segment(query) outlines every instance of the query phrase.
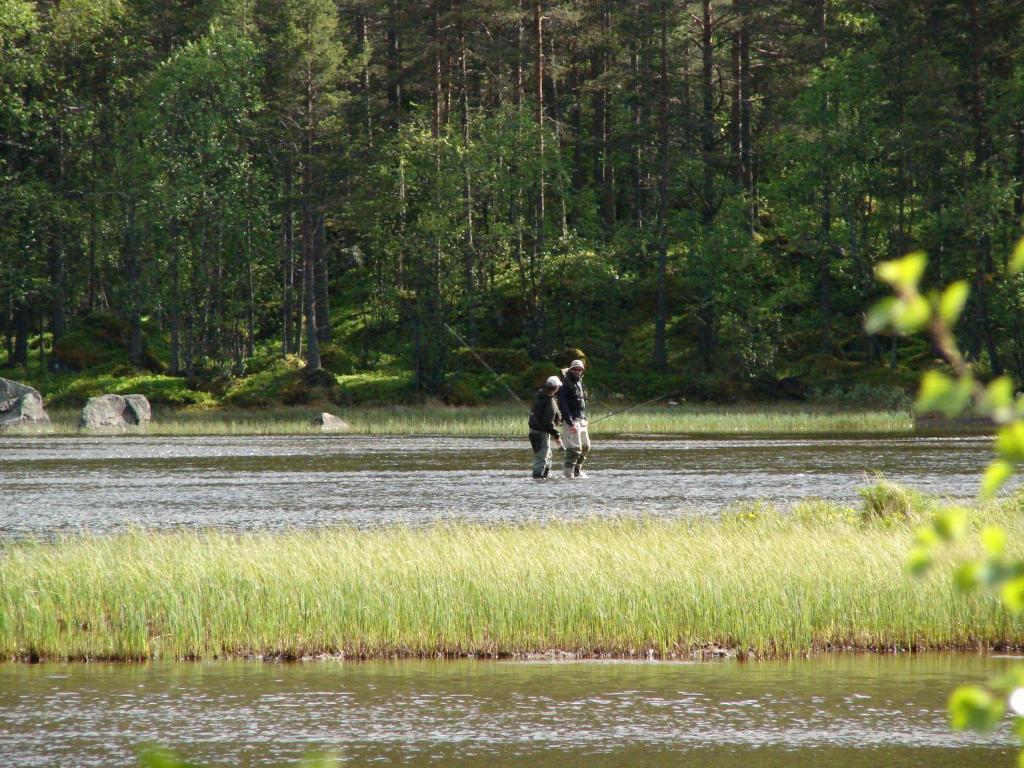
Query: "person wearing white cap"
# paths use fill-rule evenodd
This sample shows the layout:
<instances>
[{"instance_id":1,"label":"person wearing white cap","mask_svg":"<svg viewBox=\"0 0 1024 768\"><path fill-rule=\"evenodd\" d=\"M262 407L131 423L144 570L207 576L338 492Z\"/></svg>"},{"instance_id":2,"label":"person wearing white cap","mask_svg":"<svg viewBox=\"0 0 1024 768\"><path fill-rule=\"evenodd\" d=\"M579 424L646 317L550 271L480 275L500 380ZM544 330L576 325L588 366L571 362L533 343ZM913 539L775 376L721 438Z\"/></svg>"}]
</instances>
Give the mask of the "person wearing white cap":
<instances>
[{"instance_id":1,"label":"person wearing white cap","mask_svg":"<svg viewBox=\"0 0 1024 768\"><path fill-rule=\"evenodd\" d=\"M551 443L552 436L557 444L561 445L557 428L561 421L561 417L555 397L562 383L557 376L550 376L543 387L537 391L529 417L529 438L534 454L532 469L532 478L540 480L548 477L552 458Z\"/></svg>"},{"instance_id":2,"label":"person wearing white cap","mask_svg":"<svg viewBox=\"0 0 1024 768\"><path fill-rule=\"evenodd\" d=\"M568 369L563 372L564 380L563 385L558 392L558 404L563 418L563 443L565 447L564 472L566 478L581 478L586 476L582 468L590 449L590 442L587 427L587 392L582 379L585 367L582 360L577 359L572 361Z\"/></svg>"}]
</instances>

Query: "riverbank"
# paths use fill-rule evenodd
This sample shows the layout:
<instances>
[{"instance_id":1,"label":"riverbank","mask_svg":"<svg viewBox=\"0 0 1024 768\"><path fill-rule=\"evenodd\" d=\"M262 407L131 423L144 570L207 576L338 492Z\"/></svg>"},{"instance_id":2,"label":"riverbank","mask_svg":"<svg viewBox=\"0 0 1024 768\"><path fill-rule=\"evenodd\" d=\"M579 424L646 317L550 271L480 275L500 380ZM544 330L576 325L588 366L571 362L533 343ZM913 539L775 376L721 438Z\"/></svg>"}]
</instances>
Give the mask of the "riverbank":
<instances>
[{"instance_id":1,"label":"riverbank","mask_svg":"<svg viewBox=\"0 0 1024 768\"><path fill-rule=\"evenodd\" d=\"M52 543L11 543L0 556L0 658L27 660L259 657L298 658L326 654L346 657L441 656L526 657L554 652L585 657L618 656L677 658L728 652L766 657L839 649L876 651L1024 647L1024 620L1010 618L994 596L959 594L951 578L956 561L972 550L969 544L954 552L925 578L914 578L904 568L915 525L898 517L867 520L863 511L806 501L786 516L764 506L750 506L715 521L600 521L538 525L441 525L423 528L340 529L253 535L136 532L108 537L72 537ZM1011 553L1022 550L1024 497L1019 495L974 513L974 522L997 521L1008 529ZM927 517L935 503L908 496L913 518Z\"/></svg>"},{"instance_id":2,"label":"riverbank","mask_svg":"<svg viewBox=\"0 0 1024 768\"><path fill-rule=\"evenodd\" d=\"M326 409L344 420L353 434L386 435L493 436L522 437L525 431L526 410L511 406L450 407L441 405L378 407L283 407L272 409L199 409L155 407L153 421L145 427L145 434L161 436L313 434L321 431L312 418ZM708 405L648 406L603 418L628 405L593 409L591 433L686 434L911 434L915 424L909 411L876 409L840 409L825 407L782 405L760 405L714 406ZM78 434L78 411L56 409L51 412L52 425L31 433L65 435Z\"/></svg>"}]
</instances>

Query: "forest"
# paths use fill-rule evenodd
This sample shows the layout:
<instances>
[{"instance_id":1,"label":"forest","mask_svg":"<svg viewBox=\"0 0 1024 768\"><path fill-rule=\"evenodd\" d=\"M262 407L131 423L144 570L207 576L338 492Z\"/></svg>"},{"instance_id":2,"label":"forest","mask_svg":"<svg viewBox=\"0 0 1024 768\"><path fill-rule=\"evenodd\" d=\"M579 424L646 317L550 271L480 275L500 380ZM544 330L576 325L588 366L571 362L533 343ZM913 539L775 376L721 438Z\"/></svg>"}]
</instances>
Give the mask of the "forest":
<instances>
[{"instance_id":1,"label":"forest","mask_svg":"<svg viewBox=\"0 0 1024 768\"><path fill-rule=\"evenodd\" d=\"M53 377L144 371L207 387L289 365L311 383L355 383L389 376L399 387L382 399L433 396L460 405L503 393L465 349L471 346L523 391L582 351L603 391L639 397L670 389L696 399L879 396L911 387L935 356L927 342L864 332L864 312L886 289L874 279L875 264L921 248L930 255L926 286L968 279L971 298L957 331L966 356L981 375L1024 375L1024 278L1010 275L1006 265L1024 216L1024 3L1014 0L216 0L0 0L0 363L12 377L31 364Z\"/></svg>"}]
</instances>

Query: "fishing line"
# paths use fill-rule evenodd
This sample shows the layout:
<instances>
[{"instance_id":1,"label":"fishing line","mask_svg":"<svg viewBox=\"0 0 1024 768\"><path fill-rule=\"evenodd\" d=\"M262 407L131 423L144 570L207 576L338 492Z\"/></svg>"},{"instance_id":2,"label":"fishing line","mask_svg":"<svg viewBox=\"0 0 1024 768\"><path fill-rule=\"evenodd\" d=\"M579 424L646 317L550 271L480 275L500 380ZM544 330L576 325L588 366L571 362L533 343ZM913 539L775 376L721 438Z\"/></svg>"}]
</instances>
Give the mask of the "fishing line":
<instances>
[{"instance_id":1,"label":"fishing line","mask_svg":"<svg viewBox=\"0 0 1024 768\"><path fill-rule=\"evenodd\" d=\"M455 336L456 339L467 348L470 352L495 378L512 396L519 404L524 409L528 411L530 410L520 398L494 370L453 328L445 322L443 324L446 329Z\"/></svg>"},{"instance_id":2,"label":"fishing line","mask_svg":"<svg viewBox=\"0 0 1024 768\"><path fill-rule=\"evenodd\" d=\"M500 376L447 322L443 322L444 327L469 351L480 364L484 366L517 402L524 410L530 410L521 399ZM678 390L674 390L648 400L607 414L588 423L592 425L610 418L678 394Z\"/></svg>"},{"instance_id":3,"label":"fishing line","mask_svg":"<svg viewBox=\"0 0 1024 768\"><path fill-rule=\"evenodd\" d=\"M588 423L595 424L610 418L643 406L648 405L679 393L677 389L646 401L612 412Z\"/></svg>"}]
</instances>

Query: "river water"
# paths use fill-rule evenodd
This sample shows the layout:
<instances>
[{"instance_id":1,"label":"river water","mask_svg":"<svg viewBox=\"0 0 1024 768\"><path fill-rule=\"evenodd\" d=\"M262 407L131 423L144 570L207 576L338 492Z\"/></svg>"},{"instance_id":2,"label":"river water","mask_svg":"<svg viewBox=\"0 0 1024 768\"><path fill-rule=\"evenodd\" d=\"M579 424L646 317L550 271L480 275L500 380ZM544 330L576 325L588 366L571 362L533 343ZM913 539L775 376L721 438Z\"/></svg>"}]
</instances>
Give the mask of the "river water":
<instances>
[{"instance_id":1,"label":"river water","mask_svg":"<svg viewBox=\"0 0 1024 768\"><path fill-rule=\"evenodd\" d=\"M159 743L207 766L292 766L312 750L332 750L345 764L556 768L631 766L731 766L863 768L878 766L1012 766L1014 745L1006 727L986 736L950 732L944 702L956 684L982 682L1014 661L970 655L883 656L839 655L796 661L663 663L424 661L346 663L329 660L288 664L236 661L205 663L0 665L0 766L133 766L139 744ZM169 438L0 437L0 557L4 541L82 531L104 533L135 526L160 529L181 526L246 531L337 525L422 524L437 520L489 522L620 515L668 517L712 515L737 502L761 499L786 507L808 496L857 505L858 493L877 473L935 495L969 499L990 456L990 440L971 437L843 437L699 438L620 436L596 439L587 481L529 480L526 440L472 438L324 436Z\"/></svg>"},{"instance_id":2,"label":"river water","mask_svg":"<svg viewBox=\"0 0 1024 768\"><path fill-rule=\"evenodd\" d=\"M696 439L621 436L596 438L585 482L554 479L538 483L529 478L530 453L526 439L414 437L315 436L138 438L0 437L0 537L46 536L77 531L106 532L132 526L155 528L198 526L244 531L339 525L422 524L437 520L492 522L622 515L670 517L715 513L738 502L761 499L786 507L808 496L857 505L857 490L873 482L875 472L940 497L969 498L976 492L979 474L992 456L989 437L826 437Z\"/></svg>"},{"instance_id":3,"label":"river water","mask_svg":"<svg viewBox=\"0 0 1024 768\"><path fill-rule=\"evenodd\" d=\"M133 749L144 743L157 743L208 766L294 766L311 750L331 750L347 765L554 767L675 766L790 768L827 765L832 768L1012 766L1013 742L1006 728L987 735L950 732L943 703L954 685L978 681L1007 668L1009 660L965 655L896 657L842 655L786 662L608 663L438 661L354 663L324 661L288 664L237 661L146 665L0 665L0 763L6 766L121 766L134 764Z\"/></svg>"}]
</instances>

